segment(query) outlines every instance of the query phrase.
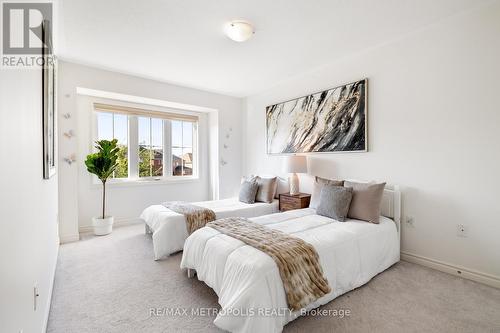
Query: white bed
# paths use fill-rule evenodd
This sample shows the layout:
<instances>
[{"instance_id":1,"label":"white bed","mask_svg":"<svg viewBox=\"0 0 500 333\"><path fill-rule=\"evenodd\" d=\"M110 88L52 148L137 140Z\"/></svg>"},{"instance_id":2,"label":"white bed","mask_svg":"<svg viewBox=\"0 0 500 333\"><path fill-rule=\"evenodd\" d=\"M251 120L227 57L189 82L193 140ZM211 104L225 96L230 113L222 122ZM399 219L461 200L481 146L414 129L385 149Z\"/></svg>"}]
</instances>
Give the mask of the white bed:
<instances>
[{"instance_id":1,"label":"white bed","mask_svg":"<svg viewBox=\"0 0 500 333\"><path fill-rule=\"evenodd\" d=\"M152 205L145 209L139 217L145 221L146 233L152 233L154 252L154 259L158 260L183 249L184 242L188 235L186 226L185 217L181 214L176 213L162 205ZM208 208L214 211L218 219L228 217L244 217L248 218L275 213L279 211L278 199L271 203L257 202L253 204L249 204L241 202L236 198L229 198L229 199L195 202L193 204L199 206Z\"/></svg>"},{"instance_id":2,"label":"white bed","mask_svg":"<svg viewBox=\"0 0 500 333\"><path fill-rule=\"evenodd\" d=\"M277 266L271 257L256 249L209 227L204 227L193 233L185 242L181 267L196 271L198 278L214 289L218 296L221 310L214 322L218 327L231 332L281 332L285 324L299 316L301 311L290 313L287 308L286 296ZM398 190L385 190L381 216L379 225L356 220L340 222L316 214L314 209L309 208L253 218L251 220L296 236L313 245L318 253L325 276L332 288L332 292L315 301L303 310L310 310L328 302L341 295L366 283L376 275L400 260L399 218L400 214L400 194Z\"/></svg>"}]
</instances>

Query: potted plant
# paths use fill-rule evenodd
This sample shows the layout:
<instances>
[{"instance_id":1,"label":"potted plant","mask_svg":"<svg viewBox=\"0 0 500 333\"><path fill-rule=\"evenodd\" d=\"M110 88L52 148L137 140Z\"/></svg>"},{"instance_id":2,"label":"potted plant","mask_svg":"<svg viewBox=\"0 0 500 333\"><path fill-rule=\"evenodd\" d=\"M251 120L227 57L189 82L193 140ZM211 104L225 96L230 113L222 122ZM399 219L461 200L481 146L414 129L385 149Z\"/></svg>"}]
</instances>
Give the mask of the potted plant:
<instances>
[{"instance_id":1,"label":"potted plant","mask_svg":"<svg viewBox=\"0 0 500 333\"><path fill-rule=\"evenodd\" d=\"M102 140L96 141L96 146L97 152L88 155L85 162L88 172L89 172L97 176L102 183L103 187L102 198L102 215L99 217L95 217L92 219L94 232L95 235L106 235L111 233L114 220L113 216L106 216L105 211L106 187L106 183L108 179L114 172L118 165L117 161L119 148L117 146L117 139L112 140Z\"/></svg>"}]
</instances>

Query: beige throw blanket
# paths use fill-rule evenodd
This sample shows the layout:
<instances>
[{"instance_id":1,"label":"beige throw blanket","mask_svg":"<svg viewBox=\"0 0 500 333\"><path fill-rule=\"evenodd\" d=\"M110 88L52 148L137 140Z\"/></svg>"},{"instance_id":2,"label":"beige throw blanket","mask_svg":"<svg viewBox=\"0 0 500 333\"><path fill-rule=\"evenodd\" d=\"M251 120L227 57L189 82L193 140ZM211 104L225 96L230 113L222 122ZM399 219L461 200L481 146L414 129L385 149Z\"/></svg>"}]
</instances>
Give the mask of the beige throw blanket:
<instances>
[{"instance_id":1,"label":"beige throw blanket","mask_svg":"<svg viewBox=\"0 0 500 333\"><path fill-rule=\"evenodd\" d=\"M294 311L304 307L331 291L328 281L324 278L322 268L319 262L319 257L313 246L299 238L287 234L277 230L272 229L243 218L236 218L221 219L208 223L207 226L215 229L223 233L239 240L269 255L276 263L278 267L285 291L289 308Z\"/></svg>"},{"instance_id":2,"label":"beige throw blanket","mask_svg":"<svg viewBox=\"0 0 500 333\"><path fill-rule=\"evenodd\" d=\"M177 213L181 214L185 216L186 224L189 235L198 229L204 227L207 223L216 219L216 214L211 210L207 208L201 207L184 202L166 202L162 204L167 208Z\"/></svg>"}]
</instances>

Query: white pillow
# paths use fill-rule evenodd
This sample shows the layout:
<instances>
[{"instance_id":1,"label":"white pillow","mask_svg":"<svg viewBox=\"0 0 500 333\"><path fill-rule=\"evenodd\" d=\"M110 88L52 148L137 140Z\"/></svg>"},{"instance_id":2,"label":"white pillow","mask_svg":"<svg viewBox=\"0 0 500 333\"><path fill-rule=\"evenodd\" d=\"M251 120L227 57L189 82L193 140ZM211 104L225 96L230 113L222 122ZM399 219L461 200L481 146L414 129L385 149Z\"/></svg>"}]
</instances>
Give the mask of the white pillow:
<instances>
[{"instance_id":1,"label":"white pillow","mask_svg":"<svg viewBox=\"0 0 500 333\"><path fill-rule=\"evenodd\" d=\"M276 187L276 191L275 198L278 199L280 194L287 193L289 192L289 184L288 179L283 178L281 177L277 177Z\"/></svg>"}]
</instances>

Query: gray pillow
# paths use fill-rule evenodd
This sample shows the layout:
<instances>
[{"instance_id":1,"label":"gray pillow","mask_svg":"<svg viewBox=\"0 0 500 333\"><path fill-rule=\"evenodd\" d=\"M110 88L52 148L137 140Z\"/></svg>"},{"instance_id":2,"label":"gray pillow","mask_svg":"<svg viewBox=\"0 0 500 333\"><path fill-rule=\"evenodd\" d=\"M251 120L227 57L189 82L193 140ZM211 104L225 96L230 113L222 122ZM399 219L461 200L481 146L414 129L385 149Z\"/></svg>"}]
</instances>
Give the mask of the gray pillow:
<instances>
[{"instance_id":1,"label":"gray pillow","mask_svg":"<svg viewBox=\"0 0 500 333\"><path fill-rule=\"evenodd\" d=\"M251 204L255 203L256 196L258 188L258 183L255 181L244 181L241 185L239 195L239 201L242 202Z\"/></svg>"},{"instance_id":2,"label":"gray pillow","mask_svg":"<svg viewBox=\"0 0 500 333\"><path fill-rule=\"evenodd\" d=\"M353 189L349 187L335 186L336 185L324 184L321 190L319 204L316 210L317 214L331 218L341 222L344 222L349 211L351 201L353 194Z\"/></svg>"},{"instance_id":3,"label":"gray pillow","mask_svg":"<svg viewBox=\"0 0 500 333\"><path fill-rule=\"evenodd\" d=\"M350 218L362 220L377 224L379 223L379 218L381 211L381 203L385 186L385 183L360 183L349 181L345 181L343 186L353 188L353 195L351 204L349 209L348 216Z\"/></svg>"},{"instance_id":4,"label":"gray pillow","mask_svg":"<svg viewBox=\"0 0 500 333\"><path fill-rule=\"evenodd\" d=\"M343 186L344 182L340 180L332 180L323 178L316 176L314 181L312 194L311 196L310 203L309 207L312 208L317 209L318 206L320 201L320 194L323 187L326 184L338 186Z\"/></svg>"}]
</instances>

